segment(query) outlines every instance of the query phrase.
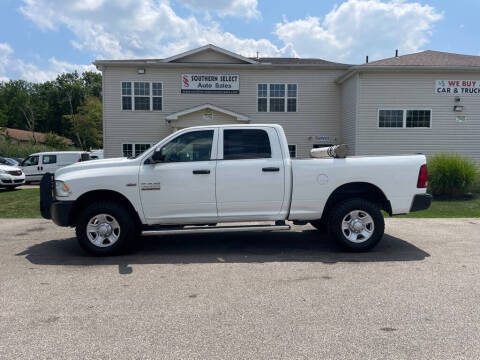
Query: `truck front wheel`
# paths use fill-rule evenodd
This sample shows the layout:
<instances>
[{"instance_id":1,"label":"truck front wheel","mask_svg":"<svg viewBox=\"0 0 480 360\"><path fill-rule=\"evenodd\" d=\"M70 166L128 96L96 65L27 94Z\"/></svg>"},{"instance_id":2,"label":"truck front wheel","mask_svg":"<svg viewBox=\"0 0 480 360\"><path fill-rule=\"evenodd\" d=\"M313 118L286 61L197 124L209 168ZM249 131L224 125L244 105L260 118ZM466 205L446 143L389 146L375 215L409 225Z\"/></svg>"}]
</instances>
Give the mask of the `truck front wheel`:
<instances>
[{"instance_id":1,"label":"truck front wheel","mask_svg":"<svg viewBox=\"0 0 480 360\"><path fill-rule=\"evenodd\" d=\"M98 256L106 256L120 253L130 248L137 235L137 230L136 225L130 214L120 203L106 201L93 203L86 207L79 215L76 227L76 235L79 243L82 248L89 253Z\"/></svg>"},{"instance_id":2,"label":"truck front wheel","mask_svg":"<svg viewBox=\"0 0 480 360\"><path fill-rule=\"evenodd\" d=\"M384 219L379 209L372 203L366 200L359 198L354 198L343 201L334 206L330 214L329 221L329 231L342 247L350 251L366 251L376 246L381 239L384 233Z\"/></svg>"}]
</instances>

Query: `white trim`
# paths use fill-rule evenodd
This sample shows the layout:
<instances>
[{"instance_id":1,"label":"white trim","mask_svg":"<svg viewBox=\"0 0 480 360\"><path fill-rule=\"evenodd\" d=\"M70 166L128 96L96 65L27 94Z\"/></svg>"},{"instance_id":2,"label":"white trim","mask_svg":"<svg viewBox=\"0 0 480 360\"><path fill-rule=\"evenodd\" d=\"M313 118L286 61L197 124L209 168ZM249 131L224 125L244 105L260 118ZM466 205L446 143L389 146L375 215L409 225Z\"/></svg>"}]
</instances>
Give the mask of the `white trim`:
<instances>
[{"instance_id":1,"label":"white trim","mask_svg":"<svg viewBox=\"0 0 480 360\"><path fill-rule=\"evenodd\" d=\"M298 101L299 95L299 87L298 83L290 83L274 82L270 83L264 82L256 83L256 89L255 87L256 95L256 113L281 113L283 112L274 112L270 111L270 85L285 85L284 109L284 113L298 113L299 111L298 107L299 103ZM258 111L258 85L263 85L267 85L267 112L262 111ZM296 85L296 110L288 112L288 85ZM279 97L272 97L275 99L279 99ZM294 99L292 96L290 99Z\"/></svg>"},{"instance_id":2,"label":"white trim","mask_svg":"<svg viewBox=\"0 0 480 360\"><path fill-rule=\"evenodd\" d=\"M164 112L164 86L162 81L156 81L134 80L121 80L120 83L120 96L121 94L120 109L122 111L128 111L135 112L133 111L148 112L156 112L160 113ZM135 93L134 84L136 82L150 83L149 84L150 110L135 110L135 96L134 91ZM128 83L129 81L131 84L131 94L130 96L132 104L132 109L128 110L129 109L123 109L123 88L122 86L124 82ZM160 97L162 100L162 110L153 110L153 97ZM162 96L153 96L153 83L160 83L162 91ZM139 96L146 97L148 96L140 95Z\"/></svg>"},{"instance_id":3,"label":"white trim","mask_svg":"<svg viewBox=\"0 0 480 360\"><path fill-rule=\"evenodd\" d=\"M377 111L377 129L385 130L383 129L393 130L398 129L396 130L423 129L432 129L433 115L433 111L432 109L424 108L405 108L397 107L399 108L392 107L394 108L378 108ZM402 123L402 127L380 127L379 124L380 120L380 116L379 115L381 110L391 110L402 111L403 113L402 115L403 119ZM429 121L430 126L428 127L407 127L406 125L407 111L430 111L430 123Z\"/></svg>"},{"instance_id":4,"label":"white trim","mask_svg":"<svg viewBox=\"0 0 480 360\"><path fill-rule=\"evenodd\" d=\"M162 62L171 62L187 56L191 55L207 50L211 50L231 57L252 64L257 64L258 62L238 54L232 52L222 48L216 46L212 44L207 44L207 45L190 50L170 57L163 59Z\"/></svg>"},{"instance_id":5,"label":"white trim","mask_svg":"<svg viewBox=\"0 0 480 360\"><path fill-rule=\"evenodd\" d=\"M169 115L164 119L169 120L178 120L179 117L188 114L201 110L208 109L212 110L229 115L236 118L238 121L249 122L249 117L217 106L207 103L200 105L187 109Z\"/></svg>"}]
</instances>

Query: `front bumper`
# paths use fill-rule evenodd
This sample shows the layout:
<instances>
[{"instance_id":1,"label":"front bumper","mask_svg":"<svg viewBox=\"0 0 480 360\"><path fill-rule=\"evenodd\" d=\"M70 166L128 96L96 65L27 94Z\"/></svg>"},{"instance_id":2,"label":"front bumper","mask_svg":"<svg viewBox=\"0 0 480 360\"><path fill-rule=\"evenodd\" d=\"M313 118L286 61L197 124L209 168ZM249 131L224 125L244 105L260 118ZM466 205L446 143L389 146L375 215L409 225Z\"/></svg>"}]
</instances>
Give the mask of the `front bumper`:
<instances>
[{"instance_id":1,"label":"front bumper","mask_svg":"<svg viewBox=\"0 0 480 360\"><path fill-rule=\"evenodd\" d=\"M51 218L56 225L66 227L71 226L71 215L73 207L74 201L56 201L51 203L50 208L50 212Z\"/></svg>"},{"instance_id":2,"label":"front bumper","mask_svg":"<svg viewBox=\"0 0 480 360\"><path fill-rule=\"evenodd\" d=\"M432 200L432 195L428 194L418 194L414 196L414 197L410 211L411 212L419 211L427 209L430 207Z\"/></svg>"},{"instance_id":3,"label":"front bumper","mask_svg":"<svg viewBox=\"0 0 480 360\"><path fill-rule=\"evenodd\" d=\"M42 178L40 185L40 208L42 217L46 219L52 219L54 223L60 226L71 226L71 214L74 201L57 201L54 196L54 186L55 182L53 174L47 173Z\"/></svg>"},{"instance_id":4,"label":"front bumper","mask_svg":"<svg viewBox=\"0 0 480 360\"><path fill-rule=\"evenodd\" d=\"M0 186L17 186L21 185L25 183L25 175L16 176L7 174L3 174L1 175L0 176Z\"/></svg>"}]
</instances>

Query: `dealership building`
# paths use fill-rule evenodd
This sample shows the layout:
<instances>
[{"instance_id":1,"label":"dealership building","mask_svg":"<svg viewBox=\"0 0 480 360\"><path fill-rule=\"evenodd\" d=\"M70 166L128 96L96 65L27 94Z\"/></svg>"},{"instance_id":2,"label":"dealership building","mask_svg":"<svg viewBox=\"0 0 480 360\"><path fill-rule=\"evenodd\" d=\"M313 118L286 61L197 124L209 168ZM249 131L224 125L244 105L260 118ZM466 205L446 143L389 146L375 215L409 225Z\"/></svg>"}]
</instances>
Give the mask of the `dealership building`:
<instances>
[{"instance_id":1,"label":"dealership building","mask_svg":"<svg viewBox=\"0 0 480 360\"><path fill-rule=\"evenodd\" d=\"M198 125L274 123L282 125L286 133L291 155L300 158L308 157L311 148L340 143L348 143L350 155L363 155L453 152L473 158L480 163L480 57L431 51L399 56L358 65L350 65L309 58L248 58L211 44L164 59L100 60L93 62L103 74L104 152L106 157L127 156L138 154L176 130Z\"/></svg>"}]
</instances>

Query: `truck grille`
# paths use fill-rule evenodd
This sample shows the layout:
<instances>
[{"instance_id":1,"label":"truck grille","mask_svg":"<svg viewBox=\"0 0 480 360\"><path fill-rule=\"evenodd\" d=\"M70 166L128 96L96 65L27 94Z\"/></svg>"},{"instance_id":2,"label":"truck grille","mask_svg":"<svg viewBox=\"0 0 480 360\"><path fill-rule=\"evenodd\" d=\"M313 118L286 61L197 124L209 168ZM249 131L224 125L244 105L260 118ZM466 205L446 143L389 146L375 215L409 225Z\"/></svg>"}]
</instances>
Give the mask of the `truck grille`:
<instances>
[{"instance_id":1,"label":"truck grille","mask_svg":"<svg viewBox=\"0 0 480 360\"><path fill-rule=\"evenodd\" d=\"M20 170L17 170L13 171L8 171L8 174L15 176L19 176L22 175L22 171Z\"/></svg>"}]
</instances>

